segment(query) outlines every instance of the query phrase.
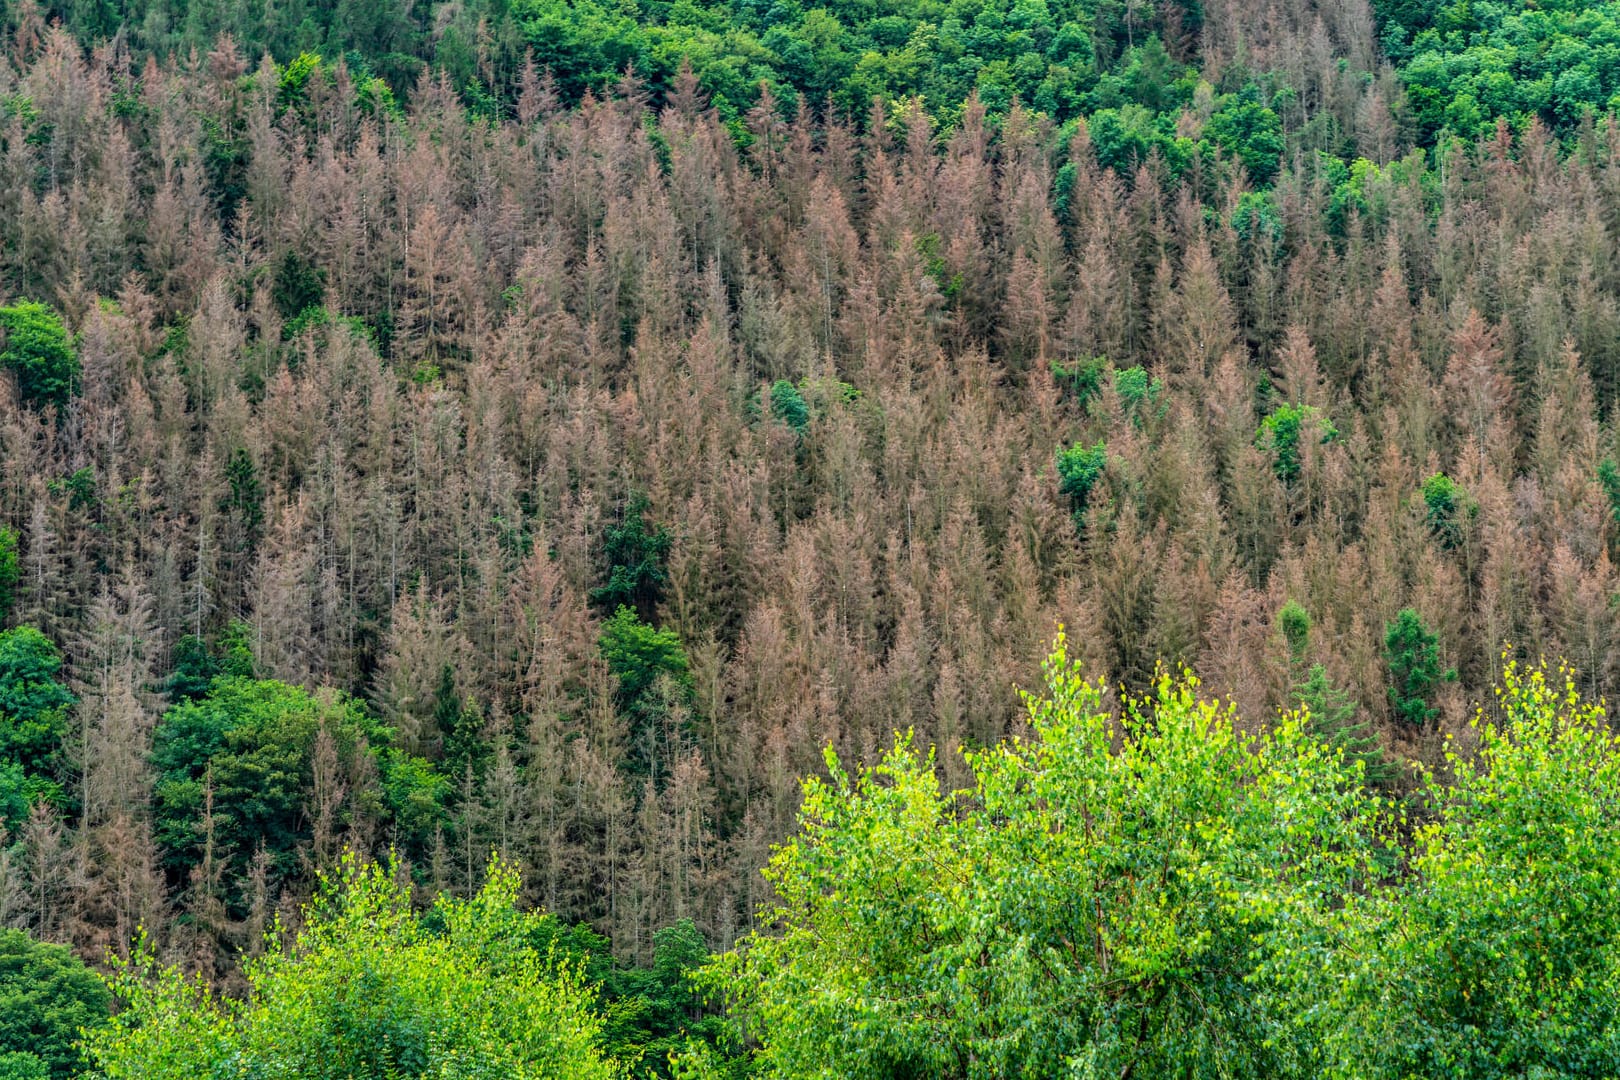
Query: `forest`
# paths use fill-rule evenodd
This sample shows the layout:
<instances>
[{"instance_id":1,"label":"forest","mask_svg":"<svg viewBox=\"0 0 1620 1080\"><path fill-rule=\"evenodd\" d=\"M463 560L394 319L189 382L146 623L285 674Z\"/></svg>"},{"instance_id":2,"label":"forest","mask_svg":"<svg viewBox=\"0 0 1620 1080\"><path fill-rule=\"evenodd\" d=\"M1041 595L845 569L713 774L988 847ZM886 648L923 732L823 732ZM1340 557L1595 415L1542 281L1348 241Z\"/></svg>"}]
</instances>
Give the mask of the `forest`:
<instances>
[{"instance_id":1,"label":"forest","mask_svg":"<svg viewBox=\"0 0 1620 1080\"><path fill-rule=\"evenodd\" d=\"M1603 706L1620 681L1620 6L1571 0L1062 0L778 0L0 1L0 1080L165 1077L1620 1077L1620 746Z\"/></svg>"}]
</instances>

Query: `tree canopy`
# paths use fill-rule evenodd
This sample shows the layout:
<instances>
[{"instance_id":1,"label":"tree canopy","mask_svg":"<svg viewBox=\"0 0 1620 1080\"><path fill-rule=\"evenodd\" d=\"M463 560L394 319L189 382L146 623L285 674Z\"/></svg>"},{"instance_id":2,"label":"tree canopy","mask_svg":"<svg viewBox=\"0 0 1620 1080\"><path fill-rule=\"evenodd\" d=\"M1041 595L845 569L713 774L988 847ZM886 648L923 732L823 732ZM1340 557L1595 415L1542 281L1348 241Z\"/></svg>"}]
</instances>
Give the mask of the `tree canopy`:
<instances>
[{"instance_id":1,"label":"tree canopy","mask_svg":"<svg viewBox=\"0 0 1620 1080\"><path fill-rule=\"evenodd\" d=\"M972 787L944 792L934 758L903 735L880 763L849 774L829 750L829 780L807 779L799 833L775 854L767 871L780 900L761 914L761 928L707 973L757 1040L761 1075L997 1077L1010 1075L1347 1077L1606 1075L1620 1063L1620 961L1613 946L1620 910L1610 883L1620 748L1600 707L1582 702L1569 673L1506 667L1495 704L1473 721L1480 753L1448 752L1446 770L1428 774L1408 869L1393 871L1401 831L1392 807L1367 789L1362 761L1313 733L1305 711L1248 735L1229 707L1200 699L1196 679L1164 677L1151 694L1108 706L1103 685L1083 679L1060 638L1047 664L1045 693L1027 698L1030 736L968 754Z\"/></svg>"},{"instance_id":2,"label":"tree canopy","mask_svg":"<svg viewBox=\"0 0 1620 1080\"><path fill-rule=\"evenodd\" d=\"M0 1076L24 1080L65 1080L80 1073L83 1062L77 1045L81 1029L94 1030L106 1020L111 999L100 978L64 946L39 942L21 930L0 928Z\"/></svg>"},{"instance_id":3,"label":"tree canopy","mask_svg":"<svg viewBox=\"0 0 1620 1080\"><path fill-rule=\"evenodd\" d=\"M27 403L36 407L64 407L79 388L80 364L59 314L43 304L31 300L0 308L0 367L9 370L15 379L19 395Z\"/></svg>"},{"instance_id":4,"label":"tree canopy","mask_svg":"<svg viewBox=\"0 0 1620 1080\"><path fill-rule=\"evenodd\" d=\"M276 943L246 970L252 994L244 1006L218 1000L206 987L143 953L118 968L110 984L120 1006L109 1026L91 1032L85 1049L98 1074L109 1079L183 1080L233 1069L275 1076L381 1078L398 1076L551 1078L561 1076L606 1080L624 1073L600 1052L601 1025L579 972L525 946L535 916L517 910L517 873L496 862L477 896L464 900L442 898L425 914L417 914L394 869L350 858L323 881L298 933L286 947Z\"/></svg>"}]
</instances>

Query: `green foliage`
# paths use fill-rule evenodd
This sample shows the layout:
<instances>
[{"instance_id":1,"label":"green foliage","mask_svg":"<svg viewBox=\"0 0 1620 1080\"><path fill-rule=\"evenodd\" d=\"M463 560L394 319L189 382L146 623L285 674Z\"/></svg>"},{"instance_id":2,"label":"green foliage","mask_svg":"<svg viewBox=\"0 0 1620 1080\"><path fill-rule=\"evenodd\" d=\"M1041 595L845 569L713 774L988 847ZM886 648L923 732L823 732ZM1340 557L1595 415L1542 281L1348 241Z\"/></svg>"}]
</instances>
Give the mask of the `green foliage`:
<instances>
[{"instance_id":1,"label":"green foliage","mask_svg":"<svg viewBox=\"0 0 1620 1080\"><path fill-rule=\"evenodd\" d=\"M1150 377L1145 369L1138 365L1113 372L1113 384L1125 410L1139 427L1148 416L1162 417L1168 404L1164 400L1164 387L1161 379Z\"/></svg>"},{"instance_id":2,"label":"green foliage","mask_svg":"<svg viewBox=\"0 0 1620 1080\"><path fill-rule=\"evenodd\" d=\"M59 680L63 660L55 645L37 629L28 625L0 632L0 761L13 762L29 774L48 775L55 770L57 755L67 726L66 711L76 699Z\"/></svg>"},{"instance_id":3,"label":"green foliage","mask_svg":"<svg viewBox=\"0 0 1620 1080\"><path fill-rule=\"evenodd\" d=\"M78 1074L82 1061L75 1045L80 1028L95 1028L106 1021L110 997L98 978L65 946L38 942L21 930L0 929L0 1078L65 1080Z\"/></svg>"},{"instance_id":4,"label":"green foliage","mask_svg":"<svg viewBox=\"0 0 1620 1080\"><path fill-rule=\"evenodd\" d=\"M1276 113L1262 102L1258 89L1251 83L1239 93L1227 96L1211 116L1204 129L1205 139L1222 153L1239 159L1256 184L1269 184L1277 173L1284 148L1281 123Z\"/></svg>"},{"instance_id":5,"label":"green foliage","mask_svg":"<svg viewBox=\"0 0 1620 1080\"><path fill-rule=\"evenodd\" d=\"M631 1047L642 1047L648 1059L663 1064L694 1035L712 1043L718 1040L721 1027L719 1016L703 1015L701 996L693 978L711 955L692 920L685 919L654 933L654 959L651 968L624 970L616 980L618 999L629 1007L620 1010L620 1022L629 1021L634 1025L624 1042L626 1055Z\"/></svg>"},{"instance_id":6,"label":"green foliage","mask_svg":"<svg viewBox=\"0 0 1620 1080\"><path fill-rule=\"evenodd\" d=\"M1428 774L1424 794L1431 818L1417 831L1406 877L1352 906L1344 947L1325 956L1315 981L1337 1078L1462 1076L1473 1078L1613 1076L1620 1072L1620 914L1620 815L1620 747L1602 707L1581 701L1569 670L1521 672L1509 662L1492 713L1475 716L1478 752L1448 751L1445 771Z\"/></svg>"},{"instance_id":7,"label":"green foliage","mask_svg":"<svg viewBox=\"0 0 1620 1080\"><path fill-rule=\"evenodd\" d=\"M1337 438L1337 429L1314 406L1286 405L1277 408L1263 420L1256 434L1256 446L1273 456L1273 467L1278 478L1286 484L1291 484L1299 475L1302 467L1301 440L1314 438L1319 444L1326 445Z\"/></svg>"},{"instance_id":8,"label":"green foliage","mask_svg":"<svg viewBox=\"0 0 1620 1080\"><path fill-rule=\"evenodd\" d=\"M1432 532L1444 548L1453 549L1461 545L1467 520L1477 513L1477 505L1470 499L1465 491L1444 473L1437 473L1424 480L1420 491L1426 507L1426 519Z\"/></svg>"},{"instance_id":9,"label":"green foliage","mask_svg":"<svg viewBox=\"0 0 1620 1080\"><path fill-rule=\"evenodd\" d=\"M181 879L200 860L205 838L205 804L211 797L214 858L243 871L261 845L270 858L271 872L279 877L298 867L298 851L310 838L310 823L305 810L312 781L312 758L318 734L330 736L341 761L385 747L389 736L356 702L330 690L317 694L279 682L226 675L215 679L207 696L173 705L161 718L154 734L152 761L158 775L154 791L156 835L164 848L164 863Z\"/></svg>"},{"instance_id":10,"label":"green foliage","mask_svg":"<svg viewBox=\"0 0 1620 1080\"><path fill-rule=\"evenodd\" d=\"M309 330L329 325L334 321L331 313L326 307L317 304L305 307L285 323L282 328L282 337L284 341L292 341Z\"/></svg>"},{"instance_id":11,"label":"green foliage","mask_svg":"<svg viewBox=\"0 0 1620 1080\"><path fill-rule=\"evenodd\" d=\"M608 1080L625 1074L599 1050L602 1028L581 973L525 946L537 916L517 910L518 876L500 862L492 862L483 889L469 901L440 896L428 916L417 916L397 868L369 867L350 855L335 876L325 877L294 942L285 948L272 936L268 954L246 966L251 994L245 1004L224 1003L174 968L161 967L148 951L117 967L110 982L121 1006L112 1024L91 1034L86 1051L105 1080L179 1080L224 1075L367 1078L430 1076L452 1080L545 1079Z\"/></svg>"},{"instance_id":12,"label":"green foliage","mask_svg":"<svg viewBox=\"0 0 1620 1080\"><path fill-rule=\"evenodd\" d=\"M694 923L688 918L654 932L654 958L650 968L622 966L614 960L609 940L584 924L569 925L549 914L530 918L516 937L521 946L579 972L596 990L602 1026L601 1046L609 1058L634 1064L633 1074L638 1077L666 1077L669 1054L694 1040L713 1047L722 1039L722 1018L706 1010L693 977L711 957ZM437 912L429 911L423 920L430 926L437 926Z\"/></svg>"},{"instance_id":13,"label":"green foliage","mask_svg":"<svg viewBox=\"0 0 1620 1080\"><path fill-rule=\"evenodd\" d=\"M441 668L439 681L435 691L433 715L443 750L441 757L443 770L451 777L460 778L470 769L475 776L480 775L493 749L483 735L483 716L462 699L456 689L454 671L450 664L444 664Z\"/></svg>"},{"instance_id":14,"label":"green foliage","mask_svg":"<svg viewBox=\"0 0 1620 1080\"><path fill-rule=\"evenodd\" d=\"M20 578L21 570L17 546L17 533L9 527L0 526L0 625L5 624L15 600L15 587Z\"/></svg>"},{"instance_id":15,"label":"green foliage","mask_svg":"<svg viewBox=\"0 0 1620 1080\"><path fill-rule=\"evenodd\" d=\"M1055 359L1051 361L1051 371L1060 390L1074 397L1083 407L1100 392L1111 365L1107 357L1098 356L1080 359L1070 363Z\"/></svg>"},{"instance_id":16,"label":"green foliage","mask_svg":"<svg viewBox=\"0 0 1620 1080\"><path fill-rule=\"evenodd\" d=\"M802 394L794 384L786 380L777 380L770 389L771 415L792 428L802 436L807 430L810 420L810 412Z\"/></svg>"},{"instance_id":17,"label":"green foliage","mask_svg":"<svg viewBox=\"0 0 1620 1080\"><path fill-rule=\"evenodd\" d=\"M598 642L599 652L617 681L616 702L621 712L631 721L633 748L628 766L641 776L656 771L657 755L654 748L661 724L671 705L684 703L692 692L689 661L679 635L671 630L659 630L645 623L629 607L622 607L603 624Z\"/></svg>"},{"instance_id":18,"label":"green foliage","mask_svg":"<svg viewBox=\"0 0 1620 1080\"><path fill-rule=\"evenodd\" d=\"M1231 214L1231 223L1240 240L1249 246L1273 245L1280 244L1284 237L1284 224L1274 194L1269 191L1259 192L1243 192Z\"/></svg>"},{"instance_id":19,"label":"green foliage","mask_svg":"<svg viewBox=\"0 0 1620 1080\"><path fill-rule=\"evenodd\" d=\"M1459 494L1461 489L1445 473L1437 473L1424 480L1421 486L1421 493L1428 510L1428 515L1431 525L1436 525L1450 518L1457 508Z\"/></svg>"},{"instance_id":20,"label":"green foliage","mask_svg":"<svg viewBox=\"0 0 1620 1080\"><path fill-rule=\"evenodd\" d=\"M846 114L861 115L875 95L892 102L919 97L934 114L952 117L974 91L992 112L1006 112L1014 97L1061 119L1075 115L1086 102L1086 90L1096 79L1093 20L1098 7L1088 0L996 0L968 6L880 8L844 0L819 6L731 4L702 0L647 9L626 8L596 0L518 0L513 11L538 64L551 68L566 96L611 86L629 63L665 87L685 61L725 119L739 118L756 101L761 81L788 102L799 92L816 102L829 99ZM1136 82L1151 85L1174 69L1161 49Z\"/></svg>"},{"instance_id":21,"label":"green foliage","mask_svg":"<svg viewBox=\"0 0 1620 1080\"><path fill-rule=\"evenodd\" d=\"M279 109L294 108L304 103L307 88L311 79L320 75L322 70L322 59L320 55L301 51L280 72L277 87L277 102Z\"/></svg>"},{"instance_id":22,"label":"green foliage","mask_svg":"<svg viewBox=\"0 0 1620 1080\"><path fill-rule=\"evenodd\" d=\"M1520 126L1534 115L1560 134L1572 133L1585 114L1611 110L1620 87L1620 65L1615 58L1620 37L1620 5L1611 0L1589 3L1555 2L1515 5L1459 0L1446 4L1408 0L1376 0L1373 6L1382 21L1384 45L1401 65L1400 73L1421 139L1432 140L1445 128L1469 140L1489 133L1499 117Z\"/></svg>"},{"instance_id":23,"label":"green foliage","mask_svg":"<svg viewBox=\"0 0 1620 1080\"><path fill-rule=\"evenodd\" d=\"M53 496L66 496L69 510L90 509L96 507L97 501L95 472L93 466L84 466L66 475L51 481L47 488Z\"/></svg>"},{"instance_id":24,"label":"green foliage","mask_svg":"<svg viewBox=\"0 0 1620 1080\"><path fill-rule=\"evenodd\" d=\"M453 793L451 781L425 759L390 748L381 753L378 760L384 805L393 824L393 842L407 852L424 853L430 851L437 831L448 822L447 808Z\"/></svg>"},{"instance_id":25,"label":"green foliage","mask_svg":"<svg viewBox=\"0 0 1620 1080\"><path fill-rule=\"evenodd\" d=\"M202 638L189 634L180 638L173 651L174 668L164 683L164 690L172 702L194 699L207 693L214 677L220 673L220 665Z\"/></svg>"},{"instance_id":26,"label":"green foliage","mask_svg":"<svg viewBox=\"0 0 1620 1080\"><path fill-rule=\"evenodd\" d=\"M942 298L948 303L956 298L961 290L964 279L960 272L952 272L941 251L941 241L938 232L928 232L918 236L915 241L915 250L924 258L924 271L934 282Z\"/></svg>"},{"instance_id":27,"label":"green foliage","mask_svg":"<svg viewBox=\"0 0 1620 1080\"><path fill-rule=\"evenodd\" d=\"M25 300L8 307L0 307L0 366L10 371L15 379L21 401L35 408L54 407L62 409L79 389L80 365L74 347L59 316L44 304Z\"/></svg>"},{"instance_id":28,"label":"green foliage","mask_svg":"<svg viewBox=\"0 0 1620 1080\"><path fill-rule=\"evenodd\" d=\"M1598 463L1597 478L1608 501L1612 518L1616 524L1620 524L1620 467L1612 457L1605 457Z\"/></svg>"},{"instance_id":29,"label":"green foliage","mask_svg":"<svg viewBox=\"0 0 1620 1080\"><path fill-rule=\"evenodd\" d=\"M631 605L644 617L650 617L657 603L666 580L665 564L673 538L666 528L650 526L644 517L649 503L644 493L634 491L629 498L620 521L604 530L603 560L607 568L604 584L591 591L591 600L605 609L615 610L624 605Z\"/></svg>"},{"instance_id":30,"label":"green foliage","mask_svg":"<svg viewBox=\"0 0 1620 1080\"><path fill-rule=\"evenodd\" d=\"M1455 672L1441 670L1438 651L1438 635L1426 627L1415 610L1407 608L1400 611L1395 619L1385 626L1385 659L1390 675L1389 695L1396 719L1419 729L1440 714L1432 704L1432 696L1440 682L1455 678Z\"/></svg>"},{"instance_id":31,"label":"green foliage","mask_svg":"<svg viewBox=\"0 0 1620 1080\"><path fill-rule=\"evenodd\" d=\"M1313 664L1305 678L1291 689L1294 702L1307 716L1307 730L1341 754L1346 762L1360 768L1362 782L1371 787L1388 787L1395 780L1396 770L1385 757L1376 733L1366 719L1357 719L1358 707L1344 691L1332 685L1322 664Z\"/></svg>"},{"instance_id":32,"label":"green foliage","mask_svg":"<svg viewBox=\"0 0 1620 1080\"><path fill-rule=\"evenodd\" d=\"M272 287L272 299L283 318L297 322L301 317L306 324L317 317L311 310L321 308L325 296L326 272L295 251L289 249L277 264Z\"/></svg>"},{"instance_id":33,"label":"green foliage","mask_svg":"<svg viewBox=\"0 0 1620 1080\"><path fill-rule=\"evenodd\" d=\"M256 465L246 448L239 447L226 462L225 473L228 489L220 508L231 514L237 521L241 530L244 549L251 550L257 543L264 521L263 492Z\"/></svg>"},{"instance_id":34,"label":"green foliage","mask_svg":"<svg viewBox=\"0 0 1620 1080\"><path fill-rule=\"evenodd\" d=\"M704 1007L703 994L694 978L712 957L694 923L687 918L653 933L654 953L651 967L627 967L615 961L609 940L582 923L570 925L549 914L529 920L520 936L521 943L538 955L549 956L581 973L597 991L604 1053L616 1060L633 1064L635 1077L667 1077L669 1054L691 1047L707 1048L720 1076L745 1061L728 1048L718 1051L730 1031L723 1017ZM432 924L435 915L430 911L425 920Z\"/></svg>"},{"instance_id":35,"label":"green foliage","mask_svg":"<svg viewBox=\"0 0 1620 1080\"><path fill-rule=\"evenodd\" d=\"M34 1053L25 1051L0 1052L0 1080L51 1080L52 1076L49 1066L45 1060Z\"/></svg>"},{"instance_id":36,"label":"green foliage","mask_svg":"<svg viewBox=\"0 0 1620 1080\"><path fill-rule=\"evenodd\" d=\"M1303 661L1308 645L1309 633L1313 622L1307 610L1295 600L1289 598L1278 612L1277 619L1278 628L1289 649L1290 659L1297 664Z\"/></svg>"},{"instance_id":37,"label":"green foliage","mask_svg":"<svg viewBox=\"0 0 1620 1080\"><path fill-rule=\"evenodd\" d=\"M794 429L801 436L808 432L810 424L837 406L854 404L861 399L860 391L847 382L830 377L806 378L795 384L786 380L777 380L767 391L761 390L750 395L744 404L745 414L751 422L760 422L768 406L769 416Z\"/></svg>"},{"instance_id":38,"label":"green foliage","mask_svg":"<svg viewBox=\"0 0 1620 1080\"><path fill-rule=\"evenodd\" d=\"M202 140L202 164L212 191L227 219L234 216L247 191L247 170L252 147L245 134L237 131L216 117L204 114L200 119Z\"/></svg>"},{"instance_id":39,"label":"green foliage","mask_svg":"<svg viewBox=\"0 0 1620 1080\"><path fill-rule=\"evenodd\" d=\"M1081 443L1059 451L1056 457L1060 493L1068 497L1077 523L1081 523L1091 492L1106 469L1107 455L1105 442L1101 441L1088 448Z\"/></svg>"},{"instance_id":40,"label":"green foliage","mask_svg":"<svg viewBox=\"0 0 1620 1080\"><path fill-rule=\"evenodd\" d=\"M1111 385L1119 397L1123 409L1139 428L1147 418L1162 416L1167 405L1162 380L1150 377L1146 369L1139 365L1117 370L1107 357L1099 356L1068 363L1058 360L1051 361L1051 370L1058 387L1067 395L1072 395L1080 405L1087 406L1099 395L1105 385Z\"/></svg>"},{"instance_id":41,"label":"green foliage","mask_svg":"<svg viewBox=\"0 0 1620 1080\"><path fill-rule=\"evenodd\" d=\"M1337 906L1372 866L1374 807L1340 756L1286 717L1266 735L1246 736L1228 710L1198 699L1195 681L1162 679L1151 696L1127 702L1117 718L1068 660L1061 640L1046 666L1047 697L1028 699L1032 736L968 756L974 786L959 799L942 794L932 761L902 736L880 764L851 777L828 750L829 781L806 781L800 833L776 851L767 872L781 899L761 916L766 927L712 969L711 978L761 1043L757 1061L762 1076L1174 1076L1191 1078L1298 1074L1311 1049L1295 1044L1297 1009L1287 995L1289 958L1312 956L1331 941Z\"/></svg>"},{"instance_id":42,"label":"green foliage","mask_svg":"<svg viewBox=\"0 0 1620 1080\"><path fill-rule=\"evenodd\" d=\"M256 676L257 666L252 646L254 631L250 623L237 619L231 621L218 639L217 649L220 674L251 679Z\"/></svg>"},{"instance_id":43,"label":"green foliage","mask_svg":"<svg viewBox=\"0 0 1620 1080\"><path fill-rule=\"evenodd\" d=\"M8 836L15 835L29 815L32 804L41 793L37 782L32 782L22 768L14 762L0 762L0 825L6 829Z\"/></svg>"},{"instance_id":44,"label":"green foliage","mask_svg":"<svg viewBox=\"0 0 1620 1080\"><path fill-rule=\"evenodd\" d=\"M1155 157L1164 162L1172 175L1180 175L1191 150L1191 141L1176 136L1173 115L1156 114L1140 104L1132 103L1120 107L1099 110L1089 118L1089 129L1094 150L1100 163L1128 175Z\"/></svg>"}]
</instances>

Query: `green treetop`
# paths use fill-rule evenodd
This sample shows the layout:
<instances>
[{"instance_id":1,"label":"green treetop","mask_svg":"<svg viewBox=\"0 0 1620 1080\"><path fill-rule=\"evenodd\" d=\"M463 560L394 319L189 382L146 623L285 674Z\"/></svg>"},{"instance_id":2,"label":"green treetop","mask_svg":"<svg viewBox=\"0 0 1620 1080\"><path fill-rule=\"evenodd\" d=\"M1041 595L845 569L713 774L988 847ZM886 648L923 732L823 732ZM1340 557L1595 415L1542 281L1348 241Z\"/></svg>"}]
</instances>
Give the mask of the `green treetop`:
<instances>
[{"instance_id":1,"label":"green treetop","mask_svg":"<svg viewBox=\"0 0 1620 1080\"><path fill-rule=\"evenodd\" d=\"M1292 483L1300 474L1303 462L1301 446L1304 439L1312 439L1324 445L1334 441L1338 434L1337 429L1314 406L1285 404L1276 409L1264 419L1256 434L1256 445L1272 455L1276 476L1285 483Z\"/></svg>"},{"instance_id":2,"label":"green treetop","mask_svg":"<svg viewBox=\"0 0 1620 1080\"><path fill-rule=\"evenodd\" d=\"M1474 721L1477 751L1448 750L1445 771L1428 774L1422 794L1430 822L1418 829L1403 879L1348 905L1342 946L1319 957L1312 984L1301 989L1324 1025L1328 1078L1466 1077L1476 1079L1620 1076L1620 888L1620 744L1602 707L1581 701L1569 670L1524 672L1508 663L1492 719L1481 712Z\"/></svg>"},{"instance_id":3,"label":"green treetop","mask_svg":"<svg viewBox=\"0 0 1620 1080\"><path fill-rule=\"evenodd\" d=\"M1188 1078L1283 1075L1312 1050L1293 1041L1296 1015L1276 974L1289 956L1310 955L1331 939L1335 905L1372 866L1374 807L1341 755L1287 717L1261 737L1244 734L1229 710L1198 698L1195 680L1166 680L1115 715L1068 660L1061 640L1046 666L1046 695L1027 699L1032 736L968 755L974 785L956 796L943 793L931 758L902 736L880 764L850 775L829 749L829 780L806 781L800 833L778 850L767 872L781 899L762 919L779 930L758 932L712 974L760 1045L758 1064L763 1077L844 1076L1175 1076Z\"/></svg>"},{"instance_id":4,"label":"green treetop","mask_svg":"<svg viewBox=\"0 0 1620 1080\"><path fill-rule=\"evenodd\" d=\"M0 366L12 372L22 401L36 408L64 407L78 389L80 366L76 353L60 317L44 304L25 300L8 307L0 307Z\"/></svg>"},{"instance_id":5,"label":"green treetop","mask_svg":"<svg viewBox=\"0 0 1620 1080\"><path fill-rule=\"evenodd\" d=\"M1433 706L1432 697L1439 683L1455 677L1455 672L1441 670L1438 651L1438 636L1425 625L1415 610L1409 608L1401 610L1395 619L1385 626L1385 658L1390 674L1389 695L1396 719L1419 729L1439 715L1439 710Z\"/></svg>"},{"instance_id":6,"label":"green treetop","mask_svg":"<svg viewBox=\"0 0 1620 1080\"><path fill-rule=\"evenodd\" d=\"M0 1078L64 1080L78 1074L83 1063L76 1045L81 1028L93 1028L106 1021L110 997L99 979L65 946L38 942L21 930L0 929Z\"/></svg>"},{"instance_id":7,"label":"green treetop","mask_svg":"<svg viewBox=\"0 0 1620 1080\"><path fill-rule=\"evenodd\" d=\"M85 1046L98 1075L109 1080L191 1080L203 1076L339 1077L351 1080L433 1077L449 1080L610 1080L625 1074L598 1049L601 1033L591 994L578 973L525 946L537 916L517 910L518 878L508 866L492 862L484 888L468 901L442 896L427 915L418 915L395 867L366 866L350 855L335 876L325 877L298 933L287 947L272 936L267 955L246 965L250 993L245 1003L223 1002L176 969L161 967L148 952L117 968L110 982L120 1007L111 1025L91 1033Z\"/></svg>"}]
</instances>

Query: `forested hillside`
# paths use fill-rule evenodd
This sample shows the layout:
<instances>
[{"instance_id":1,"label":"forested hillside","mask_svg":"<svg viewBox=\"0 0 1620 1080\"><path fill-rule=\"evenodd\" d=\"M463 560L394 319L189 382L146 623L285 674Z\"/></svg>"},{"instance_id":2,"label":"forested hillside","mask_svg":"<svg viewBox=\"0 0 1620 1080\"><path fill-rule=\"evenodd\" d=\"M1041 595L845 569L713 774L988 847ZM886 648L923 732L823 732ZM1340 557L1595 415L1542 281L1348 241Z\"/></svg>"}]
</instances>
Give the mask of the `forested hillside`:
<instances>
[{"instance_id":1,"label":"forested hillside","mask_svg":"<svg viewBox=\"0 0 1620 1080\"><path fill-rule=\"evenodd\" d=\"M664 1062L685 1029L715 1043L718 1025L685 977L782 903L783 871L760 872L801 825L802 779L880 762L901 731L950 791L993 782L981 750L1040 729L1021 705L1060 622L1110 716L1185 664L1236 711L1236 738L1270 739L1280 709L1308 708L1304 737L1355 767L1323 774L1321 793L1352 787L1407 824L1376 833L1375 876L1399 880L1449 801L1444 786L1490 737L1468 723L1511 659L1567 658L1574 692L1597 703L1620 678L1620 248L1620 44L1610 4L1182 3L620 4L557 0L443 4L23 3L0 13L0 839L0 923L126 974L173 968L159 1012L192 1000L179 971L262 1005L236 1048L314 1015L289 987L344 979L348 918L394 911L379 959L411 1004L457 1016L430 972L449 969L580 1038L527 1051ZM780 1003L729 997L738 1014L815 1032L757 946L730 959L738 985L779 986ZM996 1075L979 1049L953 1065L917 1053L872 1075ZM759 1067L802 1076L806 1060L765 1040ZM515 1010L454 1038L510 1043ZM1093 1067L1120 1076L1119 1046L1094 1040ZM107 1075L140 1075L139 1058L102 1050ZM1582 1003L1600 1051L1616 1021ZM1366 1049L1317 1028L1302 1045ZM67 1046L48 1066L60 1078L84 1064ZM94 984L76 998L92 1016L108 1004ZM1083 1038L1023 1035L1083 1055ZM381 877L344 854L394 861Z\"/></svg>"}]
</instances>

